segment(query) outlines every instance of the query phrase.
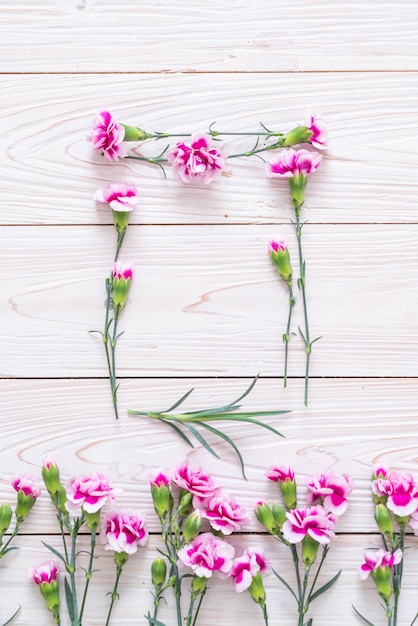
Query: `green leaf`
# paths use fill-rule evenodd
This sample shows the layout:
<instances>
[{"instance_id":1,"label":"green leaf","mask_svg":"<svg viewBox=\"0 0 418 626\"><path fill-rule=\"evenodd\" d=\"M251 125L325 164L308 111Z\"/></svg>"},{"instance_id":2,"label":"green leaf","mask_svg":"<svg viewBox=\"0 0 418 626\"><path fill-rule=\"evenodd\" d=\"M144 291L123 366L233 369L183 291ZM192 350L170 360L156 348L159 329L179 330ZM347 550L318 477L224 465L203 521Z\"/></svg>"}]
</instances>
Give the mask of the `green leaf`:
<instances>
[{"instance_id":1,"label":"green leaf","mask_svg":"<svg viewBox=\"0 0 418 626\"><path fill-rule=\"evenodd\" d=\"M48 544L43 541L42 540L43 545L49 550L62 561L65 563L66 563L66 561L63 555L54 548Z\"/></svg>"},{"instance_id":2,"label":"green leaf","mask_svg":"<svg viewBox=\"0 0 418 626\"><path fill-rule=\"evenodd\" d=\"M353 608L355 612L364 622L370 626L375 626L374 624L367 619L352 605Z\"/></svg>"},{"instance_id":3,"label":"green leaf","mask_svg":"<svg viewBox=\"0 0 418 626\"><path fill-rule=\"evenodd\" d=\"M159 420L163 422L170 426L190 447L194 448L193 444L192 443L188 438L181 430L180 428L171 422L163 419Z\"/></svg>"},{"instance_id":4,"label":"green leaf","mask_svg":"<svg viewBox=\"0 0 418 626\"><path fill-rule=\"evenodd\" d=\"M245 480L247 480L245 473L244 461L238 447L235 443L230 437L223 433L219 430L203 422L197 422L201 427L205 428L216 435L221 438L229 444L235 451L239 459L241 466L242 474Z\"/></svg>"},{"instance_id":5,"label":"green leaf","mask_svg":"<svg viewBox=\"0 0 418 626\"><path fill-rule=\"evenodd\" d=\"M286 588L288 589L295 599L298 604L299 602L298 598L293 590L287 581L284 579L273 569L274 570L272 570L275 575Z\"/></svg>"},{"instance_id":6,"label":"green leaf","mask_svg":"<svg viewBox=\"0 0 418 626\"><path fill-rule=\"evenodd\" d=\"M311 595L309 597L309 602L313 601L315 599L328 590L338 579L341 573L341 569L335 576Z\"/></svg>"},{"instance_id":7,"label":"green leaf","mask_svg":"<svg viewBox=\"0 0 418 626\"><path fill-rule=\"evenodd\" d=\"M163 623L155 618L152 617L148 614L147 616L143 616L147 619L149 624L153 626L166 626Z\"/></svg>"},{"instance_id":8,"label":"green leaf","mask_svg":"<svg viewBox=\"0 0 418 626\"><path fill-rule=\"evenodd\" d=\"M70 588L67 578L65 578L64 581L65 593L68 612L71 622L75 622L76 617L74 609L74 605L73 594Z\"/></svg>"},{"instance_id":9,"label":"green leaf","mask_svg":"<svg viewBox=\"0 0 418 626\"><path fill-rule=\"evenodd\" d=\"M310 618L309 621L304 624L304 626L312 626L313 622L313 618Z\"/></svg>"},{"instance_id":10,"label":"green leaf","mask_svg":"<svg viewBox=\"0 0 418 626\"><path fill-rule=\"evenodd\" d=\"M13 550L17 550L20 548L16 546L11 546L4 549L5 550L0 551L0 558L1 558L7 554L9 552Z\"/></svg>"},{"instance_id":11,"label":"green leaf","mask_svg":"<svg viewBox=\"0 0 418 626\"><path fill-rule=\"evenodd\" d=\"M168 413L172 411L183 403L192 392L193 392L194 388L192 388L187 392L174 404L168 409L165 411L162 412L164 413Z\"/></svg>"},{"instance_id":12,"label":"green leaf","mask_svg":"<svg viewBox=\"0 0 418 626\"><path fill-rule=\"evenodd\" d=\"M17 610L15 612L3 625L4 626L6 626L11 623L16 616L19 612L21 610L21 606L19 606Z\"/></svg>"},{"instance_id":13,"label":"green leaf","mask_svg":"<svg viewBox=\"0 0 418 626\"><path fill-rule=\"evenodd\" d=\"M220 458L219 456L197 430L195 427L190 424L186 422L184 424L196 438L203 446L206 450L216 458Z\"/></svg>"},{"instance_id":14,"label":"green leaf","mask_svg":"<svg viewBox=\"0 0 418 626\"><path fill-rule=\"evenodd\" d=\"M264 428L272 432L281 437L283 437L282 433L281 433L271 426L253 418L252 415L271 415L272 413L267 412L265 413L250 413L228 414L221 414L214 416L207 417L209 421L238 421L243 422L252 423L259 426ZM281 411L275 413L285 413L288 411Z\"/></svg>"}]
</instances>

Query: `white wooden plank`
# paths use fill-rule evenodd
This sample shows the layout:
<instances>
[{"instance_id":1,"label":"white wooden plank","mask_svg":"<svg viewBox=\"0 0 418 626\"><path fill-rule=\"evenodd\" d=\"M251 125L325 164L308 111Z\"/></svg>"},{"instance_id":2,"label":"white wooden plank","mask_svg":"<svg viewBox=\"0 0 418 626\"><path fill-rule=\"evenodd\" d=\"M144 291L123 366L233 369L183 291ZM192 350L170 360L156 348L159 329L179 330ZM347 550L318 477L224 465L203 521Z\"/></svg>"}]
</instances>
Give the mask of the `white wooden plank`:
<instances>
[{"instance_id":1,"label":"white wooden plank","mask_svg":"<svg viewBox=\"0 0 418 626\"><path fill-rule=\"evenodd\" d=\"M0 173L2 184L0 220L2 224L85 224L110 222L109 212L104 208L97 210L92 199L95 190L106 183L119 180L136 181L141 195L141 203L132 218L133 223L161 224L224 223L287 223L290 217L287 186L266 178L263 164L258 158L230 160L227 174L207 187L187 186L174 180L170 170L166 181L156 166L125 160L112 165L92 149L86 138L96 111L107 106L122 122L139 124L150 130L177 132L206 130L211 122L217 121L216 128L240 131L259 128L260 119L271 129L286 130L303 120L306 107L322 113L329 126L331 143L320 169L309 181L306 197L307 218L312 222L417 222L414 172L418 164L418 145L411 140L411 120L415 119L418 94L416 75L399 73L352 73L278 75L273 73L258 75L172 75L2 76L1 81L1 119ZM224 143L229 154L251 147L253 142L228 141ZM163 149L164 143L143 145L143 153L154 154Z\"/></svg>"},{"instance_id":2,"label":"white wooden plank","mask_svg":"<svg viewBox=\"0 0 418 626\"><path fill-rule=\"evenodd\" d=\"M259 226L169 227L130 227L121 258L134 260L136 271L128 305L121 316L119 328L125 331L118 344L119 376L247 376L282 376L284 352L282 338L287 318L287 289L277 275L267 252L267 240L277 229ZM324 336L313 348L311 375L316 376L416 376L417 367L417 262L418 226L305 225L303 238L307 265L307 288L312 338ZM114 227L50 227L3 227L1 231L2 292L1 371L2 377L64 377L107 376L103 348L99 337L87 333L104 325L104 281L112 264L115 241ZM304 377L305 354L302 342L297 335L291 339L289 375ZM292 225L281 228L295 260L297 254ZM303 323L299 296L292 329Z\"/></svg>"},{"instance_id":3,"label":"white wooden plank","mask_svg":"<svg viewBox=\"0 0 418 626\"><path fill-rule=\"evenodd\" d=\"M1 45L2 71L14 72L171 71L194 72L284 71L289 72L328 70L417 70L416 24L417 20L416 3L412 0L387 0L382 2L357 0L344 4L319 1L313 6L309 0L281 1L234 0L226 6L221 0L214 0L208 6L193 0L138 2L134 0L82 0L64 4L58 0L44 0L34 3L3 0L1 6L3 15Z\"/></svg>"},{"instance_id":4,"label":"white wooden plank","mask_svg":"<svg viewBox=\"0 0 418 626\"><path fill-rule=\"evenodd\" d=\"M245 379L191 380L172 379L139 381L123 380L119 391L120 419L115 421L111 408L110 393L106 381L36 381L2 380L0 386L0 402L2 417L0 502L13 501L14 493L9 484L12 474L29 472L39 477L43 459L49 454L58 461L64 482L73 475L100 471L110 476L114 484L123 491L117 499L120 506L131 508L137 506L146 513L151 531L158 531L147 480L151 470L161 466L171 468L186 459L191 467L201 467L248 510L250 518L245 530L259 533L260 526L251 512L256 501L262 498L271 502L279 499L276 483L266 480L265 471L271 465L291 465L297 474L300 502L304 501L306 476L328 471L351 474L355 485L348 510L339 523L339 530L346 533L375 532L370 482L373 463L384 463L395 470L412 472L418 479L417 448L417 393L415 379L347 379L313 380L311 384L311 402L307 410L302 405L303 384L292 382L285 391L276 380L261 379L242 404L243 410L291 410L289 414L265 418L265 422L274 426L285 435L282 439L257 426L221 423L219 427L237 443L244 457L248 482L243 480L236 454L226 445L208 434L208 439L221 458L215 459L199 445L192 450L166 426L147 418L127 416L127 409L164 410L191 387L196 389L183 407L187 411L222 405L241 395L249 382ZM25 533L55 532L54 514L47 495L43 493L25 527Z\"/></svg>"},{"instance_id":5,"label":"white wooden plank","mask_svg":"<svg viewBox=\"0 0 418 626\"><path fill-rule=\"evenodd\" d=\"M361 622L354 614L352 605L377 624L384 624L384 613L371 580L359 581L358 568L363 558L363 549L380 546L378 539L367 535L347 536L339 535L332 544L319 580L324 583L341 569L341 575L334 587L312 603L312 611L309 615L323 626L351 626ZM22 608L16 623L20 626L46 626L54 622L47 612L38 589L28 578L27 572L30 567L49 558L49 552L42 546L39 536L20 539L21 550L6 556L7 562L2 562L2 601L0 619L10 616L20 603ZM150 592L150 567L159 544L153 537L148 545L130 559L123 571L120 583L120 596L113 613L111 624L119 625L147 623L143 615L153 607ZM210 626L214 623L225 624L232 623L263 624L261 611L247 593L237 595L229 582L213 577L199 616L199 626ZM104 552L100 546L97 552L99 557L95 564L99 571L94 575L90 586L85 615L85 623L94 626L104 624L107 615L108 599L105 594L111 590L114 580L114 567L112 555ZM271 572L264 578L270 625L295 623L295 603L289 592L281 586ZM230 539L238 553L249 544L263 546L275 569L294 585L292 566L288 550L270 538L253 536ZM417 613L415 574L418 565L418 550L410 549L406 554L398 623L409 624ZM159 616L169 626L176 624L172 599L167 595L168 605L162 604ZM63 606L61 626L69 626ZM407 541L412 548L416 547L417 538L411 537ZM59 548L58 538L51 537L47 541ZM82 541L80 546L88 548L88 541ZM186 591L184 600L187 607L188 599Z\"/></svg>"}]
</instances>

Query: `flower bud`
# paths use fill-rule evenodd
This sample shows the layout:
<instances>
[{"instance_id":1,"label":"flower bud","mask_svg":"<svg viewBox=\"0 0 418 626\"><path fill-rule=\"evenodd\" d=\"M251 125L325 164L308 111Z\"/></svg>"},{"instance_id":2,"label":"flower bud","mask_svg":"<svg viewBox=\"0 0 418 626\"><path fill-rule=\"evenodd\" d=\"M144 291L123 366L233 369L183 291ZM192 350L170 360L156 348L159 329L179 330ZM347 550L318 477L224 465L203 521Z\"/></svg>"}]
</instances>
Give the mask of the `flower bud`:
<instances>
[{"instance_id":1,"label":"flower bud","mask_svg":"<svg viewBox=\"0 0 418 626\"><path fill-rule=\"evenodd\" d=\"M113 306L115 310L123 308L126 304L128 292L130 287L133 276L133 265L130 263L123 263L119 261L114 263L113 268L112 294Z\"/></svg>"},{"instance_id":2,"label":"flower bud","mask_svg":"<svg viewBox=\"0 0 418 626\"><path fill-rule=\"evenodd\" d=\"M165 583L167 571L167 566L165 560L161 557L157 557L153 562L151 566L151 576L154 587L161 587Z\"/></svg>"},{"instance_id":3,"label":"flower bud","mask_svg":"<svg viewBox=\"0 0 418 626\"><path fill-rule=\"evenodd\" d=\"M182 490L180 493L180 498L178 508L178 515L181 517L185 517L190 511L192 507L192 500L193 496L189 491Z\"/></svg>"},{"instance_id":4,"label":"flower bud","mask_svg":"<svg viewBox=\"0 0 418 626\"><path fill-rule=\"evenodd\" d=\"M284 480L279 482L279 486L282 493L284 503L287 508L291 510L296 508L297 501L296 490L296 481L287 478Z\"/></svg>"},{"instance_id":5,"label":"flower bud","mask_svg":"<svg viewBox=\"0 0 418 626\"><path fill-rule=\"evenodd\" d=\"M46 487L48 492L52 496L56 496L60 491L62 487L59 469L56 463L48 456L44 461L41 472Z\"/></svg>"},{"instance_id":6,"label":"flower bud","mask_svg":"<svg viewBox=\"0 0 418 626\"><path fill-rule=\"evenodd\" d=\"M271 258L276 267L277 270L282 279L290 285L292 281L292 269L289 252L285 241L275 237L269 241L269 250Z\"/></svg>"},{"instance_id":7,"label":"flower bud","mask_svg":"<svg viewBox=\"0 0 418 626\"><path fill-rule=\"evenodd\" d=\"M320 544L316 541L309 535L305 535L304 539L302 541L302 560L307 568L309 568L315 562L318 550Z\"/></svg>"},{"instance_id":8,"label":"flower bud","mask_svg":"<svg viewBox=\"0 0 418 626\"><path fill-rule=\"evenodd\" d=\"M184 525L183 532L183 537L186 544L190 543L199 533L202 526L202 515L201 511L197 509L190 514L186 521Z\"/></svg>"},{"instance_id":9,"label":"flower bud","mask_svg":"<svg viewBox=\"0 0 418 626\"><path fill-rule=\"evenodd\" d=\"M48 561L37 566L29 570L29 575L35 583L39 585L40 591L47 605L48 610L52 612L55 616L59 613L60 604L58 578L59 565L57 561Z\"/></svg>"},{"instance_id":10,"label":"flower bud","mask_svg":"<svg viewBox=\"0 0 418 626\"><path fill-rule=\"evenodd\" d=\"M19 525L27 518L35 503L37 499L31 494L25 495L23 491L19 491L17 494L17 501L15 513L16 513L16 520Z\"/></svg>"},{"instance_id":11,"label":"flower bud","mask_svg":"<svg viewBox=\"0 0 418 626\"><path fill-rule=\"evenodd\" d=\"M262 607L265 607L266 595L265 590L262 578L259 571L253 578L248 590L253 600Z\"/></svg>"},{"instance_id":12,"label":"flower bud","mask_svg":"<svg viewBox=\"0 0 418 626\"><path fill-rule=\"evenodd\" d=\"M286 512L284 508L280 505L277 503L273 503L271 508L274 520L276 522L277 526L281 528L281 527L286 520Z\"/></svg>"},{"instance_id":13,"label":"flower bud","mask_svg":"<svg viewBox=\"0 0 418 626\"><path fill-rule=\"evenodd\" d=\"M380 532L389 538L392 537L394 530L392 517L388 509L384 504L381 503L376 505L375 512L375 520Z\"/></svg>"},{"instance_id":14,"label":"flower bud","mask_svg":"<svg viewBox=\"0 0 418 626\"><path fill-rule=\"evenodd\" d=\"M132 142L138 142L152 137L152 135L143 130L143 129L121 123L120 122L120 126L124 128L124 134L123 141Z\"/></svg>"},{"instance_id":15,"label":"flower bud","mask_svg":"<svg viewBox=\"0 0 418 626\"><path fill-rule=\"evenodd\" d=\"M159 484L155 483L151 485L151 493L154 506L156 512L161 522L165 520L170 510L172 505L172 497L169 488L166 484L162 483Z\"/></svg>"},{"instance_id":16,"label":"flower bud","mask_svg":"<svg viewBox=\"0 0 418 626\"><path fill-rule=\"evenodd\" d=\"M12 516L12 511L11 506L7 503L5 503L0 506L0 541L9 528Z\"/></svg>"},{"instance_id":17,"label":"flower bud","mask_svg":"<svg viewBox=\"0 0 418 626\"><path fill-rule=\"evenodd\" d=\"M269 533L273 535L278 535L280 532L280 525L278 525L275 519L273 511L267 503L261 501L256 504L255 510L256 516L258 520Z\"/></svg>"}]
</instances>

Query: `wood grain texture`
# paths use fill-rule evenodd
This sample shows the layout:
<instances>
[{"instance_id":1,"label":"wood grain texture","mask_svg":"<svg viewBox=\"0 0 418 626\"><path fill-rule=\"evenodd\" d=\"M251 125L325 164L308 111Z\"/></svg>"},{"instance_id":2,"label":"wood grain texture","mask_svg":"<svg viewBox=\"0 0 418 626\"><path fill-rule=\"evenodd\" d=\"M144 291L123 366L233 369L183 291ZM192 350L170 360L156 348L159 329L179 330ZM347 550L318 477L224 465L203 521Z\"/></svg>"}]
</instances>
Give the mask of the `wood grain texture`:
<instances>
[{"instance_id":1,"label":"wood grain texture","mask_svg":"<svg viewBox=\"0 0 418 626\"><path fill-rule=\"evenodd\" d=\"M22 1L2 0L1 7L3 13L1 47L1 70L8 72L107 72L112 71L149 72L249 72L351 71L378 70L417 70L416 6L413 0L388 0L381 2L355 0L346 4L337 4L322 0L313 5L309 0L281 1L233 0L226 5L220 0L215 0L207 5L190 0L167 3L163 0L147 2L104 0L71 0L64 4L58 0L42 0L33 4Z\"/></svg>"},{"instance_id":2,"label":"wood grain texture","mask_svg":"<svg viewBox=\"0 0 418 626\"><path fill-rule=\"evenodd\" d=\"M283 334L287 318L287 288L278 277L267 252L267 239L275 232L268 226L130 227L121 258L134 260L136 273L119 328L125 331L118 344L119 376L248 376L261 375L280 377L283 373ZM325 336L313 348L311 375L316 376L415 376L417 371L418 237L418 226L304 225L304 236L311 337ZM104 353L99 335L89 335L88 330L101 329L104 322L104 280L111 268L116 235L112 226L50 227L3 227L0 232L3 278L1 373L3 377L74 377L106 376ZM299 336L291 339L289 375L304 376L305 352ZM297 258L291 224L281 228L293 257ZM292 329L304 324L300 306L296 307Z\"/></svg>"},{"instance_id":3,"label":"wood grain texture","mask_svg":"<svg viewBox=\"0 0 418 626\"><path fill-rule=\"evenodd\" d=\"M362 534L354 536L339 535L332 545L319 580L324 583L342 568L341 576L332 590L313 602L311 615L322 626L352 626L362 623L353 612L352 604L376 624L384 624L384 613L371 580L363 582L358 579L358 567L362 560L364 549L379 546L378 539ZM15 623L21 626L54 623L47 615L38 589L27 577L28 568L47 559L49 552L42 546L39 536L19 539L21 550L8 555L7 578L5 570L0 571L1 583L1 608L0 619L8 617L16 610L18 603L22 603L22 609ZM152 599L150 593L150 566L160 544L153 536L147 546L131 557L124 569L121 579L119 600L115 607L111 624L117 626L145 623L143 616L148 610L152 610ZM200 626L210 626L214 623L227 624L231 623L262 624L261 611L246 592L237 597L229 581L223 581L214 576L202 606L199 622ZM88 626L101 626L105 621L108 604L107 593L112 589L114 578L114 566L112 557L99 546L97 552L99 557L96 563L97 571L92 580L85 615ZM283 587L271 572L264 580L271 626L295 623L295 605L290 593ZM408 549L399 618L402 624L410 624L417 611L415 575L418 565L418 550ZM294 586L293 568L288 550L269 537L257 536L256 545L263 546L275 569ZM172 597L167 595L168 605L162 604L159 616L167 626L174 626ZM230 541L238 553L249 544L254 545L254 537L232 537ZM408 538L409 547L414 549L417 538ZM53 546L59 548L59 539L52 537L50 541ZM80 547L88 548L88 541L81 541ZM62 619L62 626L69 626L68 620ZM184 597L186 607L189 598L186 591Z\"/></svg>"},{"instance_id":4,"label":"wood grain texture","mask_svg":"<svg viewBox=\"0 0 418 626\"><path fill-rule=\"evenodd\" d=\"M243 410L290 410L286 415L266 417L265 422L275 426L284 436L283 440L256 426L221 423L221 430L232 437L242 452L246 465L247 482L243 480L236 455L227 445L207 435L221 459L215 459L198 444L192 450L166 426L147 418L127 416L127 409L164 410L191 387L195 390L184 406L185 410L194 410L223 404L240 396L250 381L243 379L171 379L166 380L122 380L119 394L121 420L114 420L109 400L110 392L106 381L94 380L45 381L3 380L0 385L0 403L4 412L0 453L2 460L0 488L0 501L12 501L14 493L9 484L11 472L30 473L39 476L43 459L49 454L57 458L64 481L74 475L98 471L109 474L117 487L123 489L117 501L124 507L138 507L147 514L150 530L158 531L147 482L150 471L161 466L171 468L186 458L192 467L201 467L212 475L221 486L236 497L250 513L246 531L257 532L261 529L251 512L257 499L279 500L277 485L264 477L269 465L292 465L298 477L299 495L304 502L306 476L327 471L346 472L353 477L355 484L349 509L337 526L341 532L375 532L370 486L373 463L384 463L394 469L418 474L416 381L409 379L320 379L311 381L311 402L308 410L303 405L303 386L301 381L291 381L285 391L277 380L260 379L250 395L243 402ZM55 532L54 513L45 493L38 501L34 514L25 524L25 532Z\"/></svg>"},{"instance_id":5,"label":"wood grain texture","mask_svg":"<svg viewBox=\"0 0 418 626\"><path fill-rule=\"evenodd\" d=\"M185 185L174 180L170 169L166 181L156 166L125 160L110 164L98 153L94 153L86 138L96 111L108 107L122 122L143 125L149 131L185 132L206 130L211 122L217 121L216 128L240 131L258 129L260 120L270 128L286 131L302 121L307 108L323 113L329 127L331 142L320 169L309 180L306 195L307 219L312 223L417 223L415 179L413 173L418 165L418 145L410 139L418 97L417 74L399 73L308 74L217 75L209 80L203 75L116 75L0 76L2 141L0 148L0 175L2 179L0 222L4 224L77 224L110 223L111 217L106 208L95 209L92 200L95 190L108 182L121 180L137 182L142 202L131 218L134 224L171 224L288 223L290 212L287 185L266 178L263 162L258 158L230 160L226 174L208 186ZM253 147L253 141L229 141L224 143L228 155ZM149 155L161 152L166 144L150 142L141 146L142 153Z\"/></svg>"}]
</instances>

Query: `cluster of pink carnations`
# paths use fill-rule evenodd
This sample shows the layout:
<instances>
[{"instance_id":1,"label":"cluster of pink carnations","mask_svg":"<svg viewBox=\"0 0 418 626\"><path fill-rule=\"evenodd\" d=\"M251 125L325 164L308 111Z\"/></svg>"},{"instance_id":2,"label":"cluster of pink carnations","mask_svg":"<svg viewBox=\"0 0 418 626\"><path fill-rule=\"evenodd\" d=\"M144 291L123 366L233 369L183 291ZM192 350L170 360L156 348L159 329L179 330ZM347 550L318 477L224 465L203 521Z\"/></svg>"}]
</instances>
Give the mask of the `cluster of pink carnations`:
<instances>
[{"instance_id":1,"label":"cluster of pink carnations","mask_svg":"<svg viewBox=\"0 0 418 626\"><path fill-rule=\"evenodd\" d=\"M405 541L407 529L411 529L418 535L418 483L410 472L400 472L392 470L383 465L375 465L372 480L372 495L375 508L375 520L381 535L383 547L378 549L369 549L365 551L364 560L359 569L360 578L365 581L370 574L376 587L379 597L383 600L388 626L397 626L398 620L398 611L403 572L403 561L406 550ZM411 622L411 626L418 620L418 611ZM356 613L367 623L366 618L356 609Z\"/></svg>"},{"instance_id":2,"label":"cluster of pink carnations","mask_svg":"<svg viewBox=\"0 0 418 626\"><path fill-rule=\"evenodd\" d=\"M241 530L248 519L246 511L236 502L235 498L221 489L210 475L202 472L201 468L191 469L185 462L170 471L159 469L150 474L149 480L154 507L161 524L166 558L165 571L169 570L169 580L171 584L164 586L166 581L165 577L154 582L155 590L154 615L148 614L149 624L154 625L163 594L170 585L173 589L176 600L178 622L179 626L184 623L188 626L196 623L202 599L207 590L207 582L215 572L222 578L232 580L235 589L238 593L248 590L251 596L261 607L267 625L266 596L262 578L269 570L269 562L262 548L257 546L247 546L238 557L234 548L224 537ZM190 584L190 602L186 615L182 617L182 607L181 598L184 593L184 567L190 568L193 574ZM202 528L206 521L208 528Z\"/></svg>"}]
</instances>

